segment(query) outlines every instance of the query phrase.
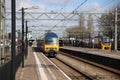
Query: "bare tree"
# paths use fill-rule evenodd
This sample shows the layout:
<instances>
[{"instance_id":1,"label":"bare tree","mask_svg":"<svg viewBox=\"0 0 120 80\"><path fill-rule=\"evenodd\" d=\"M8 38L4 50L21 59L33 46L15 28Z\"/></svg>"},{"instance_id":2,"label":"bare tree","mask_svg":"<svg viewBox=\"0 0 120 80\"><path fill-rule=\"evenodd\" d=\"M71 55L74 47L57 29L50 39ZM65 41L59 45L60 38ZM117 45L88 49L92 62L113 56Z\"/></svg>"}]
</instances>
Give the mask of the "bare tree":
<instances>
[{"instance_id":1,"label":"bare tree","mask_svg":"<svg viewBox=\"0 0 120 80\"><path fill-rule=\"evenodd\" d=\"M79 25L80 31L81 32L85 32L86 31L85 24L85 18L82 12L80 15Z\"/></svg>"},{"instance_id":2,"label":"bare tree","mask_svg":"<svg viewBox=\"0 0 120 80\"><path fill-rule=\"evenodd\" d=\"M89 14L87 24L87 31L89 34L89 36L92 36L91 32L95 31L93 30L94 28L93 22L93 18L91 14Z\"/></svg>"}]
</instances>

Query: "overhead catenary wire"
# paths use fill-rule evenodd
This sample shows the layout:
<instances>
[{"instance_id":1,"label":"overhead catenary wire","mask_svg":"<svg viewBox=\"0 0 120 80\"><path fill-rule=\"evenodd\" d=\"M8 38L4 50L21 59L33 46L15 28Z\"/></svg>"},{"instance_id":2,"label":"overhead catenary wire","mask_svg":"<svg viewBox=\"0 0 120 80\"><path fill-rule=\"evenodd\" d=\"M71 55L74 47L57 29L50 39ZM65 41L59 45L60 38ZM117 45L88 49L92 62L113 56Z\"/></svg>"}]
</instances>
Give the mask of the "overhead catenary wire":
<instances>
[{"instance_id":1,"label":"overhead catenary wire","mask_svg":"<svg viewBox=\"0 0 120 80\"><path fill-rule=\"evenodd\" d=\"M59 7L61 8L57 10L57 9L54 11L60 11L64 9L67 5L68 3L69 5L69 2L65 2L65 0L64 0L64 4Z\"/></svg>"},{"instance_id":2,"label":"overhead catenary wire","mask_svg":"<svg viewBox=\"0 0 120 80\"><path fill-rule=\"evenodd\" d=\"M64 4L60 6L62 7L58 10L56 8L55 12L63 10L65 8L69 2L66 3L64 0ZM59 14L53 17L56 18L58 15L59 17Z\"/></svg>"},{"instance_id":3,"label":"overhead catenary wire","mask_svg":"<svg viewBox=\"0 0 120 80\"><path fill-rule=\"evenodd\" d=\"M81 4L76 7L71 13L72 13L76 12L79 8L87 2L87 0L84 0ZM54 28L63 21L65 20L62 20L56 24L51 28L53 29ZM71 14L67 16L68 18Z\"/></svg>"},{"instance_id":4,"label":"overhead catenary wire","mask_svg":"<svg viewBox=\"0 0 120 80\"><path fill-rule=\"evenodd\" d=\"M83 0L85 1L83 2L79 5L78 4L77 8L76 8L71 12L75 12L76 11L83 5L87 2L87 0Z\"/></svg>"}]
</instances>

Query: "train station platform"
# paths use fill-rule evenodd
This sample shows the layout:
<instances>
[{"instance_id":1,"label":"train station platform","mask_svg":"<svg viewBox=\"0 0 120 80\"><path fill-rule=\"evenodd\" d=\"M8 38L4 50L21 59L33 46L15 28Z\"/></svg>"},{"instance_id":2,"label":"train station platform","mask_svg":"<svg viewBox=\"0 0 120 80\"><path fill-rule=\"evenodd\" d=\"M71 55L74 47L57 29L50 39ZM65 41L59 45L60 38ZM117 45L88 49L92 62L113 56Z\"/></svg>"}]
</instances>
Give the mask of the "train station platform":
<instances>
[{"instance_id":1,"label":"train station platform","mask_svg":"<svg viewBox=\"0 0 120 80\"><path fill-rule=\"evenodd\" d=\"M104 50L92 48L93 49L89 48L76 47L70 46L62 46L61 48L60 46L60 51L65 52L66 53L67 51L67 53L76 57L82 58L88 60L101 64L108 66L108 65L113 68L120 70L120 51L114 51L108 50Z\"/></svg>"},{"instance_id":2,"label":"train station platform","mask_svg":"<svg viewBox=\"0 0 120 80\"><path fill-rule=\"evenodd\" d=\"M23 69L21 66L20 66L17 71L16 74L16 79L14 80L71 80L66 74L53 63L43 54L37 50L38 49L34 46L30 47L28 47L28 56L26 60L25 58L25 63L24 63L25 65Z\"/></svg>"},{"instance_id":3,"label":"train station platform","mask_svg":"<svg viewBox=\"0 0 120 80\"><path fill-rule=\"evenodd\" d=\"M120 51L115 51L111 50L113 51L109 50L104 50L93 48L89 48L75 47L69 46L65 46L63 47L59 47L62 49L67 49L81 52L86 53L88 53L101 56L113 58L118 59L120 59Z\"/></svg>"},{"instance_id":4,"label":"train station platform","mask_svg":"<svg viewBox=\"0 0 120 80\"><path fill-rule=\"evenodd\" d=\"M24 66L24 68L22 68L22 66L19 67L16 73L16 80L39 80L39 78L37 74L36 65L35 58L33 56L35 55L32 54L33 50L32 52L32 47L29 47L28 50L29 50L28 53L29 53L27 59L25 59Z\"/></svg>"}]
</instances>

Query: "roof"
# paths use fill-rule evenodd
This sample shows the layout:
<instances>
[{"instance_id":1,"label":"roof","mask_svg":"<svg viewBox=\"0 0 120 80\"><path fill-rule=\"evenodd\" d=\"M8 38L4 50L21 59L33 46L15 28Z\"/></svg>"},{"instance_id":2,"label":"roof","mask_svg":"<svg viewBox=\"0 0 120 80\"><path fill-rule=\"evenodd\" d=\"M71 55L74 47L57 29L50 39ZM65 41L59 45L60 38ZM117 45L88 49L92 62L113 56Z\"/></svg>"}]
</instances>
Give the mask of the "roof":
<instances>
[{"instance_id":1,"label":"roof","mask_svg":"<svg viewBox=\"0 0 120 80\"><path fill-rule=\"evenodd\" d=\"M53 33L46 33L45 36L45 38L57 37L58 38L57 34Z\"/></svg>"}]
</instances>

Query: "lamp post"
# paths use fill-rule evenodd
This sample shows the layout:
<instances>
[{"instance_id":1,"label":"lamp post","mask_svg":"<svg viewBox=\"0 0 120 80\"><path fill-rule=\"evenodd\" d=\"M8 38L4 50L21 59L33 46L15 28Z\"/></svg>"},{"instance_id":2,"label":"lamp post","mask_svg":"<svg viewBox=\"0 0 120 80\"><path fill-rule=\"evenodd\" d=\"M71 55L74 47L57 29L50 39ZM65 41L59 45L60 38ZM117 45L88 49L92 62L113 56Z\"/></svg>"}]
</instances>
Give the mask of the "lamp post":
<instances>
[{"instance_id":1,"label":"lamp post","mask_svg":"<svg viewBox=\"0 0 120 80\"><path fill-rule=\"evenodd\" d=\"M26 19L26 53L25 58L27 58L28 54L28 38L27 37L28 29L27 25L28 21Z\"/></svg>"},{"instance_id":2,"label":"lamp post","mask_svg":"<svg viewBox=\"0 0 120 80\"><path fill-rule=\"evenodd\" d=\"M33 6L29 8L25 8L21 7L23 8L19 10L22 11L22 66L24 69L24 58L25 52L24 47L25 49L24 36L24 22L25 18L24 20L24 14L25 14L24 10L31 9L38 9L38 7ZM27 23L27 22L26 21L26 23ZM27 25L26 24L26 26L27 26ZM27 28L26 27L26 29L27 29ZM27 34L27 33L26 32L26 34ZM27 39L27 38L26 37L26 39Z\"/></svg>"}]
</instances>

